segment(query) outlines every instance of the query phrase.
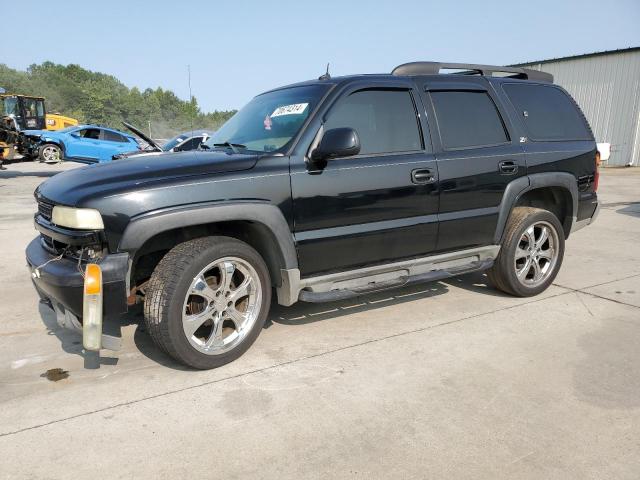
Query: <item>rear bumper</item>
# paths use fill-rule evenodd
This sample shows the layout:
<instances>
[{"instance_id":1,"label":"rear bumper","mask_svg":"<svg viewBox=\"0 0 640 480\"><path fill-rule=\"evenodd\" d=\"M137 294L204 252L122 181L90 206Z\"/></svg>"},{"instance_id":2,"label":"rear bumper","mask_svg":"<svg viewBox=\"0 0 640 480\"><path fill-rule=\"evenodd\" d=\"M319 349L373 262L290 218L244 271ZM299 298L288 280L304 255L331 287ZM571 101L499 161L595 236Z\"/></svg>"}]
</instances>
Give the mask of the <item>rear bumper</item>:
<instances>
[{"instance_id":1,"label":"rear bumper","mask_svg":"<svg viewBox=\"0 0 640 480\"><path fill-rule=\"evenodd\" d=\"M82 273L77 260L66 258L59 258L49 252L43 247L41 238L37 237L28 246L26 250L27 264L31 272L34 284L41 297L50 301L55 308L63 308L65 312L69 312L81 321L83 300L83 289L84 281ZM127 279L129 263L129 255L125 253L107 255L95 262L101 266L103 278L103 313L105 320L109 318L116 318L127 312Z\"/></svg>"},{"instance_id":2,"label":"rear bumper","mask_svg":"<svg viewBox=\"0 0 640 480\"><path fill-rule=\"evenodd\" d=\"M591 216L581 220L574 221L570 233L574 233L579 230L589 225L595 221L599 213L600 207L600 203L595 199L595 207Z\"/></svg>"}]
</instances>

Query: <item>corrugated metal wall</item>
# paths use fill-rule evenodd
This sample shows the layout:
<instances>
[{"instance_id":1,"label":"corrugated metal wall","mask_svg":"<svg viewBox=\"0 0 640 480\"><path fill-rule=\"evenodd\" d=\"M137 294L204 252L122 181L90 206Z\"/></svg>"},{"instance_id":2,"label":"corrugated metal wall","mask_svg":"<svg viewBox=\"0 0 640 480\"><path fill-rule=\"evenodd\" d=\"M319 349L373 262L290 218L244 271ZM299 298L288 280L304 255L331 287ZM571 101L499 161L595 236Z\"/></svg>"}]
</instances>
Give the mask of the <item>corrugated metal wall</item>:
<instances>
[{"instance_id":1,"label":"corrugated metal wall","mask_svg":"<svg viewBox=\"0 0 640 480\"><path fill-rule=\"evenodd\" d=\"M562 60L551 60L522 66L546 71L554 75L554 82L563 87L575 98L585 114L593 130L597 141L611 143L612 151L608 165L615 166L627 165L631 163L635 166L640 166L640 48L630 51L614 52L591 56Z\"/></svg>"}]
</instances>

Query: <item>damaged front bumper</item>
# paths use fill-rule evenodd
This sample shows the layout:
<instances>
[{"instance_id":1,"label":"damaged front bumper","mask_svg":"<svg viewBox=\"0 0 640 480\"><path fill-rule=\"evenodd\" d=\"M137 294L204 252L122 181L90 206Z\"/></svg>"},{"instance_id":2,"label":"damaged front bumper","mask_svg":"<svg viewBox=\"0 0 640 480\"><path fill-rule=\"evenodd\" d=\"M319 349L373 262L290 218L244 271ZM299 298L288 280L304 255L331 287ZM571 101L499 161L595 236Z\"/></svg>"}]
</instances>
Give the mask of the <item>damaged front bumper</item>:
<instances>
[{"instance_id":1,"label":"damaged front bumper","mask_svg":"<svg viewBox=\"0 0 640 480\"><path fill-rule=\"evenodd\" d=\"M77 259L57 256L51 253L44 247L42 237L37 237L26 248L26 257L34 285L41 298L48 302L55 311L58 324L65 328L82 332L82 321L84 286L83 269L86 262L79 263ZM101 267L103 287L103 324L102 347L111 350L118 350L121 344L120 325L120 316L127 312L127 280L129 264L129 255L125 253L107 254L95 262Z\"/></svg>"}]
</instances>

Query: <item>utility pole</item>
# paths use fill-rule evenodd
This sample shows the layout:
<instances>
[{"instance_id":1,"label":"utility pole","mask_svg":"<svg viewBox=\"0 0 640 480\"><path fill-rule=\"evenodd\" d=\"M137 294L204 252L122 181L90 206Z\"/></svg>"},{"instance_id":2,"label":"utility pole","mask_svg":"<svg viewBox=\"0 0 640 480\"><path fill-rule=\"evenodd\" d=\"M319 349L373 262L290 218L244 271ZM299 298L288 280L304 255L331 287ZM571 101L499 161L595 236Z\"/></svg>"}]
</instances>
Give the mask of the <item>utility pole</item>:
<instances>
[{"instance_id":1,"label":"utility pole","mask_svg":"<svg viewBox=\"0 0 640 480\"><path fill-rule=\"evenodd\" d=\"M191 85L191 78L190 65L187 65L188 73L188 78L189 98L189 102L192 107L193 99ZM193 119L195 112L192 111L190 116L191 118L191 130L193 134L194 126Z\"/></svg>"}]
</instances>

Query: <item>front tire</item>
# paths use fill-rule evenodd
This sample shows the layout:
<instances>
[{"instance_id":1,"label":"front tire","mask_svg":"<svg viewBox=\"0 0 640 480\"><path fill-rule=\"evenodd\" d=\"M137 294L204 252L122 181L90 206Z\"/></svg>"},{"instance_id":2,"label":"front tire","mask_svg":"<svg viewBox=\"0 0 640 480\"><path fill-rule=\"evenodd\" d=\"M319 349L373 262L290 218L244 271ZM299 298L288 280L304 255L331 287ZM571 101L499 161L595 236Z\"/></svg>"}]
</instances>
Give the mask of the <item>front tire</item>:
<instances>
[{"instance_id":1,"label":"front tire","mask_svg":"<svg viewBox=\"0 0 640 480\"><path fill-rule=\"evenodd\" d=\"M39 147L38 152L38 157L41 163L42 162L48 163L53 162L58 163L62 161L62 151L61 147L55 144L51 143L47 143Z\"/></svg>"},{"instance_id":2,"label":"front tire","mask_svg":"<svg viewBox=\"0 0 640 480\"><path fill-rule=\"evenodd\" d=\"M552 213L544 209L529 207L515 207L512 212L506 227L500 252L491 269L487 272L490 280L498 289L515 296L526 297L537 295L547 289L554 280L562 264L565 244L564 232L558 218Z\"/></svg>"},{"instance_id":3,"label":"front tire","mask_svg":"<svg viewBox=\"0 0 640 480\"><path fill-rule=\"evenodd\" d=\"M269 310L271 298L271 285L268 270L262 257L251 247L245 243L230 237L217 236L200 238L181 243L168 252L153 271L145 296L144 315L147 328L156 345L176 360L196 369L209 369L221 366L238 358L253 344L262 329Z\"/></svg>"}]
</instances>

